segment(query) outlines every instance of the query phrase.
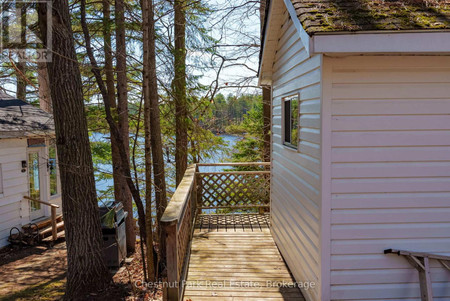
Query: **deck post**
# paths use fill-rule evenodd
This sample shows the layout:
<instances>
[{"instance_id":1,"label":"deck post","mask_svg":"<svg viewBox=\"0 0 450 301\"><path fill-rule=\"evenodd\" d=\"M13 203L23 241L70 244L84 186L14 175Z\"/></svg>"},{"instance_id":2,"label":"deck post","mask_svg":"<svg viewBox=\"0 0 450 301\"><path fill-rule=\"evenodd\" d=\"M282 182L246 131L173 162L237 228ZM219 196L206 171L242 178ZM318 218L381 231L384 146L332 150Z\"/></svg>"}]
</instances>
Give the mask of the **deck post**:
<instances>
[{"instance_id":1,"label":"deck post","mask_svg":"<svg viewBox=\"0 0 450 301\"><path fill-rule=\"evenodd\" d=\"M203 178L199 177L198 172L199 172L198 167L196 167L195 180L195 192L194 190L195 196L195 202L196 212L197 214L201 214L202 208L201 210L202 194L202 179Z\"/></svg>"},{"instance_id":2,"label":"deck post","mask_svg":"<svg viewBox=\"0 0 450 301\"><path fill-rule=\"evenodd\" d=\"M192 216L194 220L197 212L198 202L197 204L198 199L197 184L197 179L196 175L194 175L193 182L194 182L191 194L191 199L189 200L191 204L191 216Z\"/></svg>"},{"instance_id":3,"label":"deck post","mask_svg":"<svg viewBox=\"0 0 450 301\"><path fill-rule=\"evenodd\" d=\"M56 207L52 206L51 207L51 219L52 233L52 237L53 241L56 241L57 239L57 224L56 211Z\"/></svg>"},{"instance_id":4,"label":"deck post","mask_svg":"<svg viewBox=\"0 0 450 301\"><path fill-rule=\"evenodd\" d=\"M430 271L429 258L427 257L423 257L423 268L419 269L419 277L421 292L421 300L426 301L432 301L433 299L432 287Z\"/></svg>"},{"instance_id":5,"label":"deck post","mask_svg":"<svg viewBox=\"0 0 450 301\"><path fill-rule=\"evenodd\" d=\"M167 300L172 301L179 301L179 286L182 285L178 283L178 258L177 254L178 250L177 241L177 224L173 223L165 226L166 230L166 244L167 266Z\"/></svg>"}]
</instances>

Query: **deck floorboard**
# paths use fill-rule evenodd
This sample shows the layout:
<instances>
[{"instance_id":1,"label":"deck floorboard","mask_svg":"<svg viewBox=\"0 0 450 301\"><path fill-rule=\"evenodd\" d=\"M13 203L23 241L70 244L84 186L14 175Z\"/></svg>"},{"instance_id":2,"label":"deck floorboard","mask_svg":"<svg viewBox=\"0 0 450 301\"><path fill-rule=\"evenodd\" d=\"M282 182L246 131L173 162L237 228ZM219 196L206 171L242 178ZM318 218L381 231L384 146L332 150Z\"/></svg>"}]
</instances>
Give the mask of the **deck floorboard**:
<instances>
[{"instance_id":1,"label":"deck floorboard","mask_svg":"<svg viewBox=\"0 0 450 301\"><path fill-rule=\"evenodd\" d=\"M191 248L191 254L184 296L184 300L200 301L207 300L228 300L232 301L247 300L305 300L299 289L293 286L295 282L281 256L274 242L270 232L269 216L262 214L231 214L229 215L201 215L197 217Z\"/></svg>"}]
</instances>

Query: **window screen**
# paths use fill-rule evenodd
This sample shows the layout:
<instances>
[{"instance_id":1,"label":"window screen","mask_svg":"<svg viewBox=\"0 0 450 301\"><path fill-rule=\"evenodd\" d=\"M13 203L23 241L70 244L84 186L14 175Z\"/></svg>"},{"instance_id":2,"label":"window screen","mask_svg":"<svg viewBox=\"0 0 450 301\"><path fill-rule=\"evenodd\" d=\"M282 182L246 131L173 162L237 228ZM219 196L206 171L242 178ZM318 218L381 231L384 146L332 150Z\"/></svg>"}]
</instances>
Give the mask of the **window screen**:
<instances>
[{"instance_id":1,"label":"window screen","mask_svg":"<svg viewBox=\"0 0 450 301\"><path fill-rule=\"evenodd\" d=\"M293 148L297 148L298 142L298 126L299 104L299 99L298 94L294 96L290 96L283 99L284 107L284 144Z\"/></svg>"},{"instance_id":2,"label":"window screen","mask_svg":"<svg viewBox=\"0 0 450 301\"><path fill-rule=\"evenodd\" d=\"M56 146L53 140L50 144L49 149L49 155L48 166L49 170L50 190L50 194L51 196L59 194L58 193L57 172L57 167L56 150Z\"/></svg>"}]
</instances>

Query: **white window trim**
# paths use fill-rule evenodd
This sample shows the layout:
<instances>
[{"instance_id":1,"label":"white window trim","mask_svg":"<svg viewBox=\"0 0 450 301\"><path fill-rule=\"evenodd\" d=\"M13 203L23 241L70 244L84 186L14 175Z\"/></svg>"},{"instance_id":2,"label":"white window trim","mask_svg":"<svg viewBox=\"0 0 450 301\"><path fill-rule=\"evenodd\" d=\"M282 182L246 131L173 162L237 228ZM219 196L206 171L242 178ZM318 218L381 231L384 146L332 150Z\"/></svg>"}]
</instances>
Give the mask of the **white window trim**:
<instances>
[{"instance_id":1,"label":"white window trim","mask_svg":"<svg viewBox=\"0 0 450 301\"><path fill-rule=\"evenodd\" d=\"M285 149L288 149L292 151L299 152L300 136L300 119L299 121L300 113L300 102L301 104L300 96L300 92L296 92L296 93L286 95L281 97L282 111L282 144ZM295 144L292 144L294 143L289 144L285 142L285 99L290 98L294 98L292 97L297 97L298 102L297 123L297 131L298 129L297 140Z\"/></svg>"}]
</instances>

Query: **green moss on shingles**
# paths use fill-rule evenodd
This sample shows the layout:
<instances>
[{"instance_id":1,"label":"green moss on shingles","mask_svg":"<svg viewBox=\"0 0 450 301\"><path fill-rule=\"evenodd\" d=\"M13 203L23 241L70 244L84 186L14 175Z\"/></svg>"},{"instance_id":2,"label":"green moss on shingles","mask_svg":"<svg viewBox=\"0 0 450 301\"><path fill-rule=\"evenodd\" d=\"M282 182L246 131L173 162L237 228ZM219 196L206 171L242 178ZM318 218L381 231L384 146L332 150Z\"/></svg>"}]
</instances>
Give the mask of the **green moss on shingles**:
<instances>
[{"instance_id":1,"label":"green moss on shingles","mask_svg":"<svg viewBox=\"0 0 450 301\"><path fill-rule=\"evenodd\" d=\"M374 13L370 16L375 20L382 20L387 18L388 16L385 14Z\"/></svg>"},{"instance_id":2,"label":"green moss on shingles","mask_svg":"<svg viewBox=\"0 0 450 301\"><path fill-rule=\"evenodd\" d=\"M423 28L430 29L437 29L450 28L450 4L442 4L438 2L430 2L428 6L421 5L411 0L393 0L389 1L383 0L322 0L319 2L316 0L292 0L299 11L303 11L308 16L300 18L304 21L307 20L312 22L315 26L310 26L307 30L310 34L319 31L334 31L381 30L404 29L419 29ZM313 6L315 10L310 10Z\"/></svg>"},{"instance_id":3,"label":"green moss on shingles","mask_svg":"<svg viewBox=\"0 0 450 301\"><path fill-rule=\"evenodd\" d=\"M432 27L434 29L445 29L449 27L450 25L446 25L442 23L438 23L436 24L432 24L431 28Z\"/></svg>"},{"instance_id":4,"label":"green moss on shingles","mask_svg":"<svg viewBox=\"0 0 450 301\"><path fill-rule=\"evenodd\" d=\"M436 21L436 17L434 16L420 15L416 15L414 19L418 25L419 24L420 24L425 27L431 27L433 23L437 22Z\"/></svg>"}]
</instances>

